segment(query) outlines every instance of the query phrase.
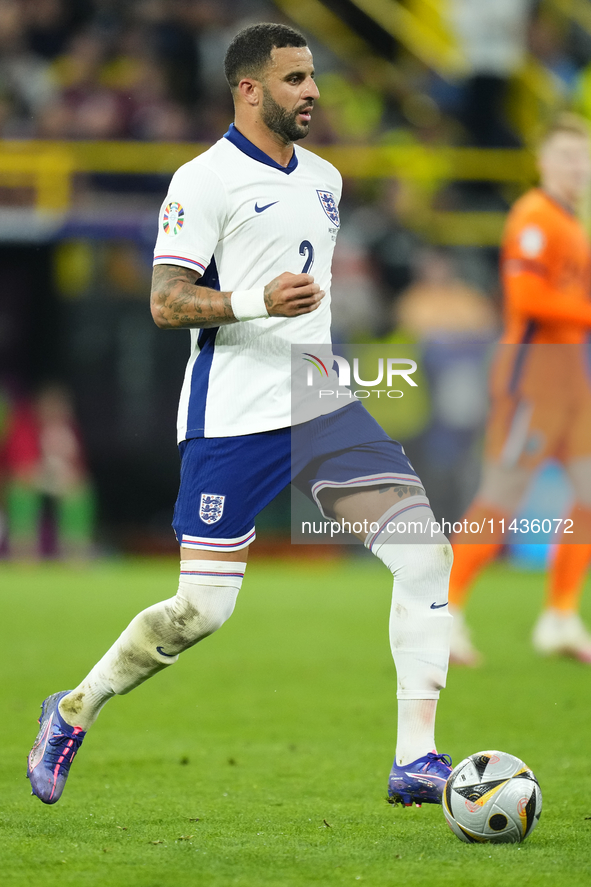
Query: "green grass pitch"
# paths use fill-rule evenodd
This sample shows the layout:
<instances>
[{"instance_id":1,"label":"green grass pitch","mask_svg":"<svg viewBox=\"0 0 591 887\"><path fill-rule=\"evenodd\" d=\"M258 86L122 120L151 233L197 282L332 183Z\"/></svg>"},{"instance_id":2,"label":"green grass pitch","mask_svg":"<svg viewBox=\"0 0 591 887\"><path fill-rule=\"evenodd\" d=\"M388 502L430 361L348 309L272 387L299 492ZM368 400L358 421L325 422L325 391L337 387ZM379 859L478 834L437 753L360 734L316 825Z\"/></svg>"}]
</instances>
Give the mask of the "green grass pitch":
<instances>
[{"instance_id":1,"label":"green grass pitch","mask_svg":"<svg viewBox=\"0 0 591 887\"><path fill-rule=\"evenodd\" d=\"M539 660L529 647L529 633L543 593L543 577L496 565L481 578L470 605L470 618L487 663L479 670L452 669L439 706L438 745L458 761L468 753L495 747L521 756L538 775L545 804L540 824L524 846L463 845L452 835L438 806L406 810L386 804L386 782L394 750L396 713L395 674L386 634L391 580L385 568L368 560L257 562L255 550L233 619L216 635L182 656L181 661L128 696L110 701L83 745L60 804L49 808L30 796L24 761L35 734L39 705L45 695L76 684L138 610L176 592L177 565L171 561L105 562L82 571L57 565L22 566L0 565L2 608L2 718L0 882L4 887L58 885L109 887L258 887L307 887L311 885L450 885L488 887L591 884L591 669L570 660Z\"/></svg>"}]
</instances>

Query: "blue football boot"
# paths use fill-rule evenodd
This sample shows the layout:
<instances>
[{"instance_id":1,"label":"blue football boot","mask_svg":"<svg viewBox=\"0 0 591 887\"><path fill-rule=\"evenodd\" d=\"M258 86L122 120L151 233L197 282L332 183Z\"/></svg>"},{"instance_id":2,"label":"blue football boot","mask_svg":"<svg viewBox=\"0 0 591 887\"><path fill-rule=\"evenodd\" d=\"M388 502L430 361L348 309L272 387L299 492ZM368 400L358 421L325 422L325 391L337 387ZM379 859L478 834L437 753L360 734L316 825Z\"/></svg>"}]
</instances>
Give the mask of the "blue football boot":
<instances>
[{"instance_id":1,"label":"blue football boot","mask_svg":"<svg viewBox=\"0 0 591 887\"><path fill-rule=\"evenodd\" d=\"M413 801L418 808L424 803L441 804L444 786L452 770L452 761L449 755L432 752L404 766L397 766L395 760L390 774L388 784L388 801L393 804L402 803L405 807L412 806Z\"/></svg>"},{"instance_id":2,"label":"blue football boot","mask_svg":"<svg viewBox=\"0 0 591 887\"><path fill-rule=\"evenodd\" d=\"M71 764L86 734L80 727L72 727L65 722L59 713L58 704L70 691L63 691L46 697L41 707L40 728L34 745L28 757L27 775L32 787L32 793L46 804L52 804L58 801L62 794Z\"/></svg>"}]
</instances>

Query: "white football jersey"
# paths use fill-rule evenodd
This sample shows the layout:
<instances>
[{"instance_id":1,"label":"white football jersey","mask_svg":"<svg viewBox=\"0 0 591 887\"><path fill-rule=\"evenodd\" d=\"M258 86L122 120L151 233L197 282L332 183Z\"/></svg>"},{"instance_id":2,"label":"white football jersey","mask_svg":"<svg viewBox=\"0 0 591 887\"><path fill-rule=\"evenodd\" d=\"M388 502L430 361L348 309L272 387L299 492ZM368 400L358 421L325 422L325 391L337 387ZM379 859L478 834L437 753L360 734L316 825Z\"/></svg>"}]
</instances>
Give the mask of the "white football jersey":
<instances>
[{"instance_id":1,"label":"white football jersey","mask_svg":"<svg viewBox=\"0 0 591 887\"><path fill-rule=\"evenodd\" d=\"M298 146L287 168L283 168L248 140L232 125L226 135L207 151L180 168L173 177L161 211L154 263L180 265L203 274L202 284L224 291L247 290L264 286L283 272L310 273L326 294L317 310L296 318L269 317L191 331L191 354L184 378L178 414L178 438L236 436L286 427L291 424L290 372L292 344L330 343L330 292L332 255L339 226L338 204L342 185L341 175L329 162Z\"/></svg>"}]
</instances>

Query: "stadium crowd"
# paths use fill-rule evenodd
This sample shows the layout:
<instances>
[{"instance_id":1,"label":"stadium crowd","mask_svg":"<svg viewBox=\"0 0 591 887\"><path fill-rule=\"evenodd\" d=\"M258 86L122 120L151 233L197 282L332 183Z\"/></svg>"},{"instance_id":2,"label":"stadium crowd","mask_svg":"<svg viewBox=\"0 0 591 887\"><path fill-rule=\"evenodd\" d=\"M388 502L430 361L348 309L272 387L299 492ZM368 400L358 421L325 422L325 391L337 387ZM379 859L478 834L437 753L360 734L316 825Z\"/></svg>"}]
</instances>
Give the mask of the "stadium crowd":
<instances>
[{"instance_id":1,"label":"stadium crowd","mask_svg":"<svg viewBox=\"0 0 591 887\"><path fill-rule=\"evenodd\" d=\"M220 61L236 30L258 20L282 20L288 5L259 0L0 0L0 137L5 139L188 141L213 142L225 131L233 113ZM512 109L513 77L533 55L551 78L560 101L591 117L591 34L562 14L551 0L503 0L489 5L475 0L449 0L445 23L464 58L464 76L444 77L393 39L390 60L396 73L379 88L366 78L354 58L346 63L336 51L330 33L321 42L314 33L308 34L316 61L322 100L316 108L309 144L465 144L486 147L520 146L524 138ZM371 319L359 328L357 317L343 317L342 335L356 331L383 334L390 330L393 302L413 279L417 261L423 256L421 238L409 233L426 208L505 211L517 194L505 195L496 187L446 185L432 194L406 181L382 183L372 190L367 183L346 183L344 206L359 210L347 240L357 239L356 250L373 270L364 276L363 316ZM490 294L496 283L496 256L479 255L477 263L461 255L462 274ZM346 20L346 11L336 6L339 15ZM372 305L372 288L379 292Z\"/></svg>"},{"instance_id":2,"label":"stadium crowd","mask_svg":"<svg viewBox=\"0 0 591 887\"><path fill-rule=\"evenodd\" d=\"M0 0L0 135L4 138L214 140L231 113L231 104L219 61L233 34L244 24L262 20L282 20L282 11L269 0ZM558 4L528 0L500 0L492 5L473 0L452 0L447 6L447 25L465 59L465 76L444 80L393 41L393 57L400 78L382 95L359 78L354 59L347 65L332 52L330 34L323 45L312 39L323 92L323 108L311 138L316 142L341 140L369 142L389 137L401 126L418 138L501 146L520 143L500 105L508 81L523 64L529 51L551 75L565 99L591 115L591 34L563 16Z\"/></svg>"}]
</instances>

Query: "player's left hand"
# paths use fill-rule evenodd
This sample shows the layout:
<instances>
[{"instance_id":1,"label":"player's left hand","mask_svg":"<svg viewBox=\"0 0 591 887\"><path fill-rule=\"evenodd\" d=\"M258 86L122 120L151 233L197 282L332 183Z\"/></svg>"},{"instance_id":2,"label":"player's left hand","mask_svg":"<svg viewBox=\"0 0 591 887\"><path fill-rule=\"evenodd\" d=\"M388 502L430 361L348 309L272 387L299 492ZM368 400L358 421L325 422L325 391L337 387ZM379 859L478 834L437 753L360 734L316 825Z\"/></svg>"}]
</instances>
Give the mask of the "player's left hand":
<instances>
[{"instance_id":1,"label":"player's left hand","mask_svg":"<svg viewBox=\"0 0 591 887\"><path fill-rule=\"evenodd\" d=\"M303 273L295 274L288 272L284 272L265 286L264 293L265 305L270 316L294 317L309 313L317 309L325 295L311 275Z\"/></svg>"}]
</instances>

